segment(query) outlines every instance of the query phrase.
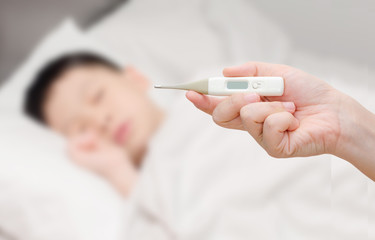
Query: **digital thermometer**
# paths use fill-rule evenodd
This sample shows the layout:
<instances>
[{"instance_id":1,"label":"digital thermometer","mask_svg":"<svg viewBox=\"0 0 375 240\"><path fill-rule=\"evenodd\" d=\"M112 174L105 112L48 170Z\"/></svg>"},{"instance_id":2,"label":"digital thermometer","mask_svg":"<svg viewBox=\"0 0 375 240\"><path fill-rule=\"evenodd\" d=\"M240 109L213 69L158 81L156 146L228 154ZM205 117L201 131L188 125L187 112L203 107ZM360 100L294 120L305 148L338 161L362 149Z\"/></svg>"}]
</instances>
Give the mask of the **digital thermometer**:
<instances>
[{"instance_id":1,"label":"digital thermometer","mask_svg":"<svg viewBox=\"0 0 375 240\"><path fill-rule=\"evenodd\" d=\"M231 95L235 93L251 93L251 92L259 94L261 96L282 96L284 91L284 81L282 77L210 77L212 78L204 79L199 81L191 82L179 85L170 86L154 85L155 88L169 89L192 90L204 94L222 96L226 96Z\"/></svg>"}]
</instances>

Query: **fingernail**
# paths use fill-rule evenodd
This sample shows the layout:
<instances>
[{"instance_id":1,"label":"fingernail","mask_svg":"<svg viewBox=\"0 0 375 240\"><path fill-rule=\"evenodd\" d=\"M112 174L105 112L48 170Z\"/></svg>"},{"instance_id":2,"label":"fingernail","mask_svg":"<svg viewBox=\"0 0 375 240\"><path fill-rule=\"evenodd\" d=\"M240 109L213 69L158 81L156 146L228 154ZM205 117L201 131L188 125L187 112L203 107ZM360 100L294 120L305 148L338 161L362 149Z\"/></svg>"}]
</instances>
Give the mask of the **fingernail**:
<instances>
[{"instance_id":1,"label":"fingernail","mask_svg":"<svg viewBox=\"0 0 375 240\"><path fill-rule=\"evenodd\" d=\"M295 104L292 102L284 102L282 103L285 109L290 112L294 112L295 110Z\"/></svg>"},{"instance_id":2,"label":"fingernail","mask_svg":"<svg viewBox=\"0 0 375 240\"><path fill-rule=\"evenodd\" d=\"M252 103L260 101L259 100L259 96L257 94L251 93L252 94L248 94L244 96L245 101L249 102L247 103Z\"/></svg>"}]
</instances>

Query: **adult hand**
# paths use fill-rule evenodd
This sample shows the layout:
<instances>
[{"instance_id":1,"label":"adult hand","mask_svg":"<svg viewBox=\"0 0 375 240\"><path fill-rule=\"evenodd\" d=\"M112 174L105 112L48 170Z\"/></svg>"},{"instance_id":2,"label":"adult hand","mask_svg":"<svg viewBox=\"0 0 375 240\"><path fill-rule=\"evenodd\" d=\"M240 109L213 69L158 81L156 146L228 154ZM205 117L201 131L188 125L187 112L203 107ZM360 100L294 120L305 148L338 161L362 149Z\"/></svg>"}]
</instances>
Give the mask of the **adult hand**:
<instances>
[{"instance_id":1,"label":"adult hand","mask_svg":"<svg viewBox=\"0 0 375 240\"><path fill-rule=\"evenodd\" d=\"M324 81L300 70L289 66L256 62L250 62L243 65L224 69L223 74L227 77L262 76L280 76L284 78L285 84L284 95L279 97L260 97L255 94L236 94L226 98L217 98L199 94L195 92L190 91L185 95L196 107L205 112L212 115L214 122L223 127L248 131L263 148L273 157L285 157L308 156L330 153L346 159L355 165L361 170L374 179L375 175L375 164L366 160L374 168L370 173L367 165L355 158L366 159L370 156L364 156L359 146L356 152L352 145L355 141L357 146L362 142L361 138L367 137L373 140L375 135L373 130L369 130L369 126L375 124L374 116L351 98L332 87ZM370 141L366 146L368 150L373 148ZM358 137L358 131L362 134Z\"/></svg>"}]
</instances>

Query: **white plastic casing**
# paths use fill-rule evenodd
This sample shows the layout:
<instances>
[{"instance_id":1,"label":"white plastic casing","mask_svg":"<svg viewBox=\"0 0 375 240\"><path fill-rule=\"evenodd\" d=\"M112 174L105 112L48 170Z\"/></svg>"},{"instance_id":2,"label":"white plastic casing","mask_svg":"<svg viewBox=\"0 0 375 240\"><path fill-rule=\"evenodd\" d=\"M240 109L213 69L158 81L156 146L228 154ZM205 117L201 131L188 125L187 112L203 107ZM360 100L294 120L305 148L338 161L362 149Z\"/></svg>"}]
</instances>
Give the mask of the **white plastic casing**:
<instances>
[{"instance_id":1,"label":"white plastic casing","mask_svg":"<svg viewBox=\"0 0 375 240\"><path fill-rule=\"evenodd\" d=\"M208 95L214 95L223 96L230 95L236 93L254 92L262 96L282 96L284 91L284 81L282 77L232 77L234 78L228 77L213 77L208 79ZM241 89L236 89L228 88L228 82L237 83L241 84L241 82L246 82L248 83L246 88L241 87ZM242 85L244 84L241 85L246 86L246 84Z\"/></svg>"}]
</instances>

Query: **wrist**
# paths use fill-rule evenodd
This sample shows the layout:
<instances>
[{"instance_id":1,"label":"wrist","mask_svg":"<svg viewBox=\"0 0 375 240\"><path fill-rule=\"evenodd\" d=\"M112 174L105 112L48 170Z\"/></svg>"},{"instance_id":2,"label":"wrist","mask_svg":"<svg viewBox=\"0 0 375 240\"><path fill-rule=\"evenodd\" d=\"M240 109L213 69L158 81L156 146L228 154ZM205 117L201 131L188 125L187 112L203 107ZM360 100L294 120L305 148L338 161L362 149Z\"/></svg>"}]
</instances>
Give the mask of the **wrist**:
<instances>
[{"instance_id":1,"label":"wrist","mask_svg":"<svg viewBox=\"0 0 375 240\"><path fill-rule=\"evenodd\" d=\"M340 126L340 135L336 145L335 151L332 154L346 160L364 172L372 166L375 168L375 163L372 159L375 155L375 115L369 111L352 98L343 94L338 111Z\"/></svg>"}]
</instances>

